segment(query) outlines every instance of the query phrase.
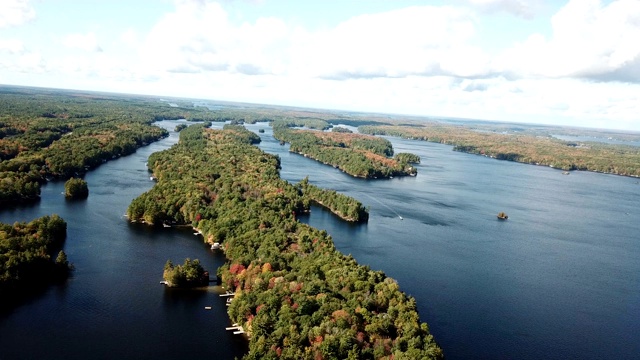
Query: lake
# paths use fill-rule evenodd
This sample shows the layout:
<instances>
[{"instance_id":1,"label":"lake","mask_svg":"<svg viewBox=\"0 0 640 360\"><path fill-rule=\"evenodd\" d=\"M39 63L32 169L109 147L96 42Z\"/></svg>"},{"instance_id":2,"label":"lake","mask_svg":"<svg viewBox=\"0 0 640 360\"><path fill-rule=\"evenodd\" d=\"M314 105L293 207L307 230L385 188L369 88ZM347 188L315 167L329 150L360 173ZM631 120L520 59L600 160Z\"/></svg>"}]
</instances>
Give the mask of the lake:
<instances>
[{"instance_id":1,"label":"lake","mask_svg":"<svg viewBox=\"0 0 640 360\"><path fill-rule=\"evenodd\" d=\"M340 252L351 254L359 261L396 279L402 290L416 298L422 320L427 322L448 359L598 359L602 358L633 359L640 353L640 247L640 185L635 178L572 171L569 177L554 169L497 160L452 151L452 146L390 138L396 152L414 152L422 158L417 176L371 181L353 178L333 168L295 154L273 139L267 123L246 125L262 137L261 149L280 156L282 163L281 177L294 183L308 175L311 183L352 195L370 208L369 224L351 225L316 207L300 220L330 232ZM123 216L130 201L153 185L144 164L149 154L169 147L177 138L173 132L170 138L141 149L134 154L103 165L86 176L91 194L85 202L65 202L62 182L47 184L42 190L42 200L35 205L0 211L0 222L26 221L56 212L69 222L65 251L77 269L65 286L56 286L0 318L0 359L41 358L55 359L145 358L180 359L190 356L232 359L247 350L245 341L224 331L228 323L223 300L214 290L189 292L169 291L158 284L167 258L179 263L187 257L200 259L211 273L225 261L222 254L210 251L191 230L153 229L127 222ZM497 221L496 214L502 210L510 216L508 221ZM171 131L179 121L166 121L159 124Z\"/></svg>"},{"instance_id":2,"label":"lake","mask_svg":"<svg viewBox=\"0 0 640 360\"><path fill-rule=\"evenodd\" d=\"M224 262L224 255L212 252L191 229L151 229L141 224L131 224L123 216L131 200L154 186L145 165L149 154L168 148L177 141L178 135L172 131L180 121L164 121L157 124L171 131L170 137L138 150L135 154L106 163L85 176L90 193L86 201L66 201L64 197L64 182L49 183L42 188L42 200L35 205L0 211L0 222L29 221L37 217L57 213L68 222L68 234L64 249L76 269L65 286L53 286L43 294L8 314L0 314L0 360L17 359L179 359L192 358L231 359L242 356L248 349L246 342L223 329L229 325L224 298L219 297L213 288L208 291L183 291L166 289L160 283L165 262L170 258L175 263L182 263L186 257L200 259L204 267L213 274Z\"/></svg>"}]
</instances>

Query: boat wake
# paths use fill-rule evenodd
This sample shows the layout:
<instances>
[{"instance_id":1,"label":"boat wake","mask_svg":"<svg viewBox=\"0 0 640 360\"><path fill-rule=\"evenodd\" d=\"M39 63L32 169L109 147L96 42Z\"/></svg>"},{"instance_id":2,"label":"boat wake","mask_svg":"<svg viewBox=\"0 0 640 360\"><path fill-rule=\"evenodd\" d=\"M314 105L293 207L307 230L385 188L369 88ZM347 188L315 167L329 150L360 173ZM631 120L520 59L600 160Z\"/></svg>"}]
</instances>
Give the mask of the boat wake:
<instances>
[{"instance_id":1,"label":"boat wake","mask_svg":"<svg viewBox=\"0 0 640 360\"><path fill-rule=\"evenodd\" d=\"M362 194L373 200L377 202L388 209L392 212L401 220L403 220L403 217L397 212L392 208L374 197L365 193Z\"/></svg>"}]
</instances>

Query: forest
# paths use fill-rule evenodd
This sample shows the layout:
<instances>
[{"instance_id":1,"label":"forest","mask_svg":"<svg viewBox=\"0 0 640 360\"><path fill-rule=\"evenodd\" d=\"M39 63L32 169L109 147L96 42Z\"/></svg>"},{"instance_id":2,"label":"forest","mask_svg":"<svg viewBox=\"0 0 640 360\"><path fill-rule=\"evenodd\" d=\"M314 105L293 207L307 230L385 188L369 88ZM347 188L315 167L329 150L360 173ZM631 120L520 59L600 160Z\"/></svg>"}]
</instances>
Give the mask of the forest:
<instances>
[{"instance_id":1,"label":"forest","mask_svg":"<svg viewBox=\"0 0 640 360\"><path fill-rule=\"evenodd\" d=\"M51 281L63 279L68 275L70 267L65 254L61 249L66 236L67 224L63 219L56 215L40 217L28 223L15 223L11 225L0 223L0 304L12 303L15 299L20 297L25 290L32 290Z\"/></svg>"},{"instance_id":2,"label":"forest","mask_svg":"<svg viewBox=\"0 0 640 360\"><path fill-rule=\"evenodd\" d=\"M481 155L498 159L551 167L567 171L574 170L582 170L636 177L640 175L640 147L623 144L625 142L640 142L640 133L611 130L513 123L501 123L477 120L427 118L417 116L363 113L329 110L314 110L261 105L241 106L230 104L223 109L215 112L222 119L251 122L260 121L285 121L289 127L305 127L309 129L326 130L333 127L332 132L342 132L341 128L333 125L347 125L357 127L360 133L374 135L386 135L453 145L455 151ZM327 162L313 156L320 161L331 164L335 157L347 162L343 152L326 149ZM557 135L574 137L593 138L593 141L567 141L559 139ZM607 143L596 139L618 139L622 144ZM356 169L355 174L364 169Z\"/></svg>"},{"instance_id":3,"label":"forest","mask_svg":"<svg viewBox=\"0 0 640 360\"><path fill-rule=\"evenodd\" d=\"M406 162L390 158L393 154L393 147L388 140L373 136L341 132L329 132L295 129L291 126L305 125L304 121L291 121L277 120L272 123L274 137L282 142L290 142L290 151L295 152L339 169L355 177L360 177L368 179L410 175L414 177L417 173L417 169Z\"/></svg>"},{"instance_id":4,"label":"forest","mask_svg":"<svg viewBox=\"0 0 640 360\"><path fill-rule=\"evenodd\" d=\"M40 198L40 185L51 179L67 179L71 177L80 177L88 171L107 161L132 153L138 148L168 135L167 131L152 125L154 121L166 119L209 120L213 117L210 110L199 107L173 107L154 98L94 93L78 93L71 91L6 87L0 87L0 204L15 204Z\"/></svg>"},{"instance_id":5,"label":"forest","mask_svg":"<svg viewBox=\"0 0 640 360\"><path fill-rule=\"evenodd\" d=\"M192 125L180 133L180 141L170 149L153 154L149 159L149 166L158 180L152 189L133 200L127 212L130 219L157 223L163 221L190 224L201 232L207 242L220 242L227 259L226 264L218 269L217 274L225 288L235 292L235 296L229 307L230 322L240 324L249 336L249 350L244 359L309 359L328 358L351 359L442 359L443 355L425 323L420 322L415 300L400 291L397 283L383 273L358 264L351 256L346 256L337 251L328 233L298 222L295 216L307 210L308 203L300 189L279 177L280 162L278 157L263 152L254 146L240 127L232 127L222 130L205 129L202 125Z\"/></svg>"},{"instance_id":6,"label":"forest","mask_svg":"<svg viewBox=\"0 0 640 360\"><path fill-rule=\"evenodd\" d=\"M418 125L406 126L362 126L358 128L360 132L373 135L386 135L453 145L453 150L474 154L482 155L501 160L506 160L551 167L566 170L583 170L629 176L640 176L640 147L598 142L575 142L565 141L546 135L542 135L538 132L527 132L523 131L511 132L479 131L468 125L465 126L432 122L425 122ZM565 130L558 128L558 132Z\"/></svg>"}]
</instances>

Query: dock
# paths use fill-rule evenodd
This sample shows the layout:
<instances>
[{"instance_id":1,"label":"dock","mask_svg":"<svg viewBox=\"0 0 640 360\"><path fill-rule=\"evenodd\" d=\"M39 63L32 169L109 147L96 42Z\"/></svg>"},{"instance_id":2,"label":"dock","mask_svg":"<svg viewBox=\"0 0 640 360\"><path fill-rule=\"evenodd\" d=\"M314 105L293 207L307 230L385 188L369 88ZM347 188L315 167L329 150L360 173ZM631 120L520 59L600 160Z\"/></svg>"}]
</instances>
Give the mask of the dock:
<instances>
[{"instance_id":1,"label":"dock","mask_svg":"<svg viewBox=\"0 0 640 360\"><path fill-rule=\"evenodd\" d=\"M228 291L224 294L221 294L218 296L223 297L235 296L235 293L232 293Z\"/></svg>"},{"instance_id":2,"label":"dock","mask_svg":"<svg viewBox=\"0 0 640 360\"><path fill-rule=\"evenodd\" d=\"M228 327L226 327L226 330L229 331L233 331L233 334L237 335L238 334L243 334L245 333L243 328L241 327L243 326L237 326L237 324L234 324L234 326Z\"/></svg>"}]
</instances>

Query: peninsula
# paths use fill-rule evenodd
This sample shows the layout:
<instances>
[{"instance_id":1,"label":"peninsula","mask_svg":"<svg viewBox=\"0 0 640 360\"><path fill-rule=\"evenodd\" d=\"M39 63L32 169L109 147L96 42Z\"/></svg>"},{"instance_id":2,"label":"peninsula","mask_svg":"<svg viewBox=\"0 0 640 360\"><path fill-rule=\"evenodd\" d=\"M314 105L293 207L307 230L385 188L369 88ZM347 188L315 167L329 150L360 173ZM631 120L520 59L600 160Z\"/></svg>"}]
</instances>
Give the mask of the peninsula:
<instances>
[{"instance_id":1,"label":"peninsula","mask_svg":"<svg viewBox=\"0 0 640 360\"><path fill-rule=\"evenodd\" d=\"M380 137L342 132L328 132L299 129L291 129L291 122L281 121L274 121L273 126L274 137L280 141L290 143L290 151L306 156L323 163L339 169L353 176L370 179L377 178L386 178L397 176L416 175L417 171L415 167L404 161L405 157L395 158L390 158L393 154L393 147L389 141Z\"/></svg>"},{"instance_id":2,"label":"peninsula","mask_svg":"<svg viewBox=\"0 0 640 360\"><path fill-rule=\"evenodd\" d=\"M236 294L228 309L231 322L241 325L250 340L247 359L270 358L297 359L314 357L375 359L382 358L442 359L443 355L425 323L420 323L414 300L399 290L397 283L383 273L358 264L353 258L337 252L329 234L296 221L295 214L305 211L305 200L297 188L279 177L279 158L263 152L248 141L246 133L237 127L220 130L205 129L202 125L192 125L180 133L180 142L170 149L153 154L148 163L159 180L152 189L133 200L128 210L130 219L145 218L190 223L201 232L206 241L220 243L228 262L216 272L224 287Z\"/></svg>"}]
</instances>

